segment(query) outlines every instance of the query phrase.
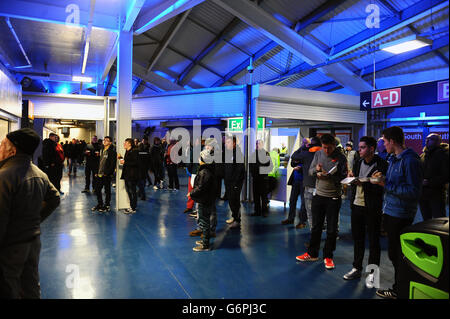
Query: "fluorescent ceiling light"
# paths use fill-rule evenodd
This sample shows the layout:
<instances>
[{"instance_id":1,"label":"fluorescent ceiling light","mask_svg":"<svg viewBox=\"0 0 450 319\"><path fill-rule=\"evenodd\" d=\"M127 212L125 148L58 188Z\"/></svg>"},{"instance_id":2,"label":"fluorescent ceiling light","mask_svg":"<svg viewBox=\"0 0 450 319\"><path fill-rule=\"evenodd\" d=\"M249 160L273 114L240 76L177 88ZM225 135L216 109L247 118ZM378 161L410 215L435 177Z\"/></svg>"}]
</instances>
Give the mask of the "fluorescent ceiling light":
<instances>
[{"instance_id":1,"label":"fluorescent ceiling light","mask_svg":"<svg viewBox=\"0 0 450 319\"><path fill-rule=\"evenodd\" d=\"M76 76L72 76L72 81L77 82L83 82L88 83L92 82L92 78L90 77Z\"/></svg>"},{"instance_id":2,"label":"fluorescent ceiling light","mask_svg":"<svg viewBox=\"0 0 450 319\"><path fill-rule=\"evenodd\" d=\"M429 39L415 35L396 41L387 43L380 46L380 49L394 54L399 54L407 52L421 48L427 46L432 45L433 41Z\"/></svg>"}]
</instances>

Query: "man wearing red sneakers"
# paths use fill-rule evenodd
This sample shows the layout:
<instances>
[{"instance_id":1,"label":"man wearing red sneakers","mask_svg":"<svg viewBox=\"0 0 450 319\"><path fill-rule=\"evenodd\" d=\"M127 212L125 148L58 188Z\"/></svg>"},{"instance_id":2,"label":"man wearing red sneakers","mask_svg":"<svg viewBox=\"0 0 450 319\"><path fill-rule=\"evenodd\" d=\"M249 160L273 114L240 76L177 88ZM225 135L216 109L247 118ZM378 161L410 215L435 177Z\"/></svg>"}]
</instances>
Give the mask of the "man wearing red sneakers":
<instances>
[{"instance_id":1,"label":"man wearing red sneakers","mask_svg":"<svg viewBox=\"0 0 450 319\"><path fill-rule=\"evenodd\" d=\"M336 147L336 139L330 134L324 134L321 138L322 149L316 152L309 170L309 174L316 177L316 192L312 201L312 220L313 226L311 231L311 235L308 252L295 258L299 261L317 261L319 253L321 237L325 218L327 222L327 237L323 252L324 261L326 269L333 269L335 266L333 260L333 252L336 247L337 230L342 191L341 180L347 176L347 162L346 158Z\"/></svg>"}]
</instances>

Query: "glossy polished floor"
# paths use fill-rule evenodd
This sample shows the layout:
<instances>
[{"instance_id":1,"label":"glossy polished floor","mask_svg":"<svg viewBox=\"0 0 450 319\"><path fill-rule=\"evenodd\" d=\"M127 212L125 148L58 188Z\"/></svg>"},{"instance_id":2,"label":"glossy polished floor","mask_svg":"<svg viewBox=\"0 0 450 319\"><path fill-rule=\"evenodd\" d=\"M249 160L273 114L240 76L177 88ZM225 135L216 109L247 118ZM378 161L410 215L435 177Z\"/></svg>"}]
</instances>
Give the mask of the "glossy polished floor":
<instances>
[{"instance_id":1,"label":"glossy polished floor","mask_svg":"<svg viewBox=\"0 0 450 319\"><path fill-rule=\"evenodd\" d=\"M219 201L217 205L218 215L217 237L213 240L213 251L197 253L191 250L198 238L189 237L188 233L196 227L194 219L183 213L186 201L187 178L180 169L181 192L147 189L147 201L139 201L137 214L131 216L115 212L113 194L113 210L106 214L93 213L90 208L96 205L96 195L80 193L84 186L84 172L81 167L76 178L64 176L62 183L63 198L60 206L42 225L42 247L40 263L42 298L261 298L376 298L374 289L366 289L364 279L348 282L341 278L352 266L353 253L348 202L343 203L340 221L340 234L334 260L337 267L333 270L325 270L322 259L317 262L304 264L295 261L295 257L306 250L304 245L309 239L309 229L296 230L292 225L284 226L279 223L285 216L283 206L271 204L269 218L250 217L251 205L241 207L243 216L241 231L229 229L225 221L229 217L228 202ZM393 271L386 252L386 238L382 238L381 287L389 287L392 283Z\"/></svg>"}]
</instances>

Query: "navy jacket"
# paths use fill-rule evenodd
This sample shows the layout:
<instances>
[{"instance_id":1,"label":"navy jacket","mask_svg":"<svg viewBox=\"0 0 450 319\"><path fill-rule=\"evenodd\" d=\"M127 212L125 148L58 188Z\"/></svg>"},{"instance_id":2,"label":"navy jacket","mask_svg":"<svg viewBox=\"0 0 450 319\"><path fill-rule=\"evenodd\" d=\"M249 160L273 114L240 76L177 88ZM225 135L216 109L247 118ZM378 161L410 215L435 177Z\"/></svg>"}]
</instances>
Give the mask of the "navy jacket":
<instances>
[{"instance_id":1,"label":"navy jacket","mask_svg":"<svg viewBox=\"0 0 450 319\"><path fill-rule=\"evenodd\" d=\"M389 157L389 166L387 171L385 184L384 213L394 217L407 219L408 218L414 218L417 211L418 202L421 194L423 175L419 155L412 150L408 148L398 155Z\"/></svg>"}]
</instances>

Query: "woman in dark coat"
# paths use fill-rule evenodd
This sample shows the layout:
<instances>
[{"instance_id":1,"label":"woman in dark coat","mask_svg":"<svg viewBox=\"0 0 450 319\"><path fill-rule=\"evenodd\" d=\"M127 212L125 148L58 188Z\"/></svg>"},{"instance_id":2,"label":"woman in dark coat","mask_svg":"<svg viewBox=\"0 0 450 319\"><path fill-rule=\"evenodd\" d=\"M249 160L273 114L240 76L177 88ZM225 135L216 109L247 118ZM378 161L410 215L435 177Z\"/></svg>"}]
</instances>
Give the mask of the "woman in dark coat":
<instances>
[{"instance_id":1,"label":"woman in dark coat","mask_svg":"<svg viewBox=\"0 0 450 319\"><path fill-rule=\"evenodd\" d=\"M120 155L119 157L120 163L123 167L121 178L125 180L125 186L130 202L130 208L126 209L126 214L132 214L136 212L137 202L137 194L136 190L137 184L139 180L138 151L135 147L133 139L127 138L124 143L124 148L127 150L123 159Z\"/></svg>"}]
</instances>

